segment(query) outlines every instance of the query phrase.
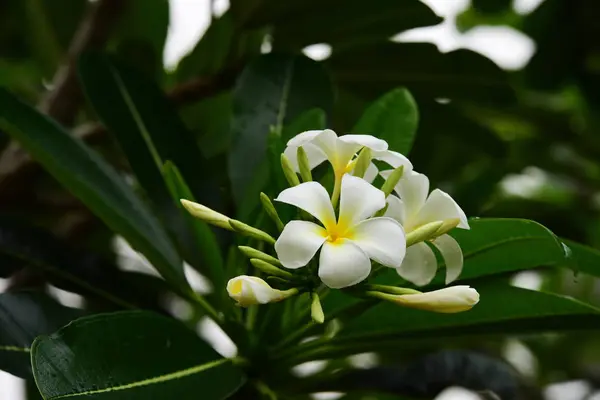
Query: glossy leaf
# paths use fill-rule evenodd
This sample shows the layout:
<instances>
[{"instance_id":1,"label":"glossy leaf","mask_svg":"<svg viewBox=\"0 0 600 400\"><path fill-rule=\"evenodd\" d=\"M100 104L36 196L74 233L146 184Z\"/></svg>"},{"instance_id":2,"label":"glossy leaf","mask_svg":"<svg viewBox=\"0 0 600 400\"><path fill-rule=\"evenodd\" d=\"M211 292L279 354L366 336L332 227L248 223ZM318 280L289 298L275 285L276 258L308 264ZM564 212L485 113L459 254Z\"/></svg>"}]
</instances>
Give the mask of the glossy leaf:
<instances>
[{"instance_id":1,"label":"glossy leaf","mask_svg":"<svg viewBox=\"0 0 600 400\"><path fill-rule=\"evenodd\" d=\"M21 102L4 90L0 90L0 127L16 139L62 184L85 204L112 229L124 236L133 247L144 254L166 279L179 289L189 287L183 273L182 262L162 227L148 209L125 183L112 167L79 140L72 137L57 124L43 116L29 106Z\"/></svg>"},{"instance_id":2,"label":"glossy leaf","mask_svg":"<svg viewBox=\"0 0 600 400\"><path fill-rule=\"evenodd\" d=\"M91 399L140 399L157 398L196 399L200 397L209 400L223 399L238 389L244 378L240 370L232 364L232 360L223 358L191 331L178 321L145 312L125 312L112 314L102 314L77 320L52 335L39 337L32 346L32 363L35 379L42 396L47 400L74 397L83 397Z\"/></svg>"},{"instance_id":3,"label":"glossy leaf","mask_svg":"<svg viewBox=\"0 0 600 400\"><path fill-rule=\"evenodd\" d=\"M364 113L352 131L358 134L371 134L387 141L389 145L389 149L408 155L413 143L418 125L418 121L419 117L417 105L409 91L403 88L399 88L391 91L375 101Z\"/></svg>"},{"instance_id":4,"label":"glossy leaf","mask_svg":"<svg viewBox=\"0 0 600 400\"><path fill-rule=\"evenodd\" d=\"M44 293L23 291L25 292L5 293L0 294L0 369L26 379L31 376L30 349L32 343L37 336L51 333L71 321L84 315L83 310L63 306Z\"/></svg>"},{"instance_id":5,"label":"glossy leaf","mask_svg":"<svg viewBox=\"0 0 600 400\"><path fill-rule=\"evenodd\" d=\"M472 336L476 335L538 333L552 331L597 330L600 326L600 310L586 304L557 295L513 287L491 281L481 281L474 285L481 297L480 302L468 311L455 314L442 314L406 308L387 302L382 302L369 309L360 316L350 319L339 334L320 349L318 342L307 343L294 351L299 357L292 357L293 363L316 359L384 349L401 340L414 340L455 336Z\"/></svg>"},{"instance_id":6,"label":"glossy leaf","mask_svg":"<svg viewBox=\"0 0 600 400\"><path fill-rule=\"evenodd\" d=\"M366 98L372 98L382 95L392 87L406 87L417 99L420 95L430 98L476 101L488 104L506 103L514 100L514 94L508 83L507 74L487 58L474 52L466 50L458 50L442 54L433 44L383 42L375 44L353 46L347 49L336 51L325 62L331 69L335 81L342 86L357 93Z\"/></svg>"},{"instance_id":7,"label":"glossy leaf","mask_svg":"<svg viewBox=\"0 0 600 400\"><path fill-rule=\"evenodd\" d=\"M565 250L568 258L565 261L565 265L573 269L575 273L582 272L596 277L600 277L600 250L571 241L562 239L563 243L568 247Z\"/></svg>"},{"instance_id":8,"label":"glossy leaf","mask_svg":"<svg viewBox=\"0 0 600 400\"><path fill-rule=\"evenodd\" d=\"M229 160L229 172L234 198L238 204L244 201L253 201L262 188L254 186L249 193L249 183L255 179L266 159L269 133L272 129L280 134L283 126L304 111L317 107L327 111L331 109L333 101L333 92L329 78L319 64L303 56L290 56L278 54L269 54L258 58L244 70L237 83L234 92L233 140Z\"/></svg>"},{"instance_id":9,"label":"glossy leaf","mask_svg":"<svg viewBox=\"0 0 600 400\"><path fill-rule=\"evenodd\" d=\"M261 7L255 10L249 25L258 26L262 24L274 24L274 41L276 45L288 48L301 48L307 45L318 43L329 43L333 44L385 40L402 31L418 27L438 24L442 21L432 10L420 1L414 0L397 1L393 0L375 0L366 7L364 2L360 0L329 0L325 1L315 0L297 0L282 2L275 0L270 0L262 3Z\"/></svg>"}]
</instances>

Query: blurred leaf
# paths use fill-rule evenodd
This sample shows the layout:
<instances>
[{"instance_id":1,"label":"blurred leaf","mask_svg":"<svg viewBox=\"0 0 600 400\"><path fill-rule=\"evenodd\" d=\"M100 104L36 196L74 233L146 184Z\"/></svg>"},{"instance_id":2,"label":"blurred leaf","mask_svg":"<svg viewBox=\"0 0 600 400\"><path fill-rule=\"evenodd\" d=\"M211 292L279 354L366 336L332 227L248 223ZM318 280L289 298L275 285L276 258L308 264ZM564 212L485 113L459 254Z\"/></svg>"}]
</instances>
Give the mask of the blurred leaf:
<instances>
[{"instance_id":1,"label":"blurred leaf","mask_svg":"<svg viewBox=\"0 0 600 400\"><path fill-rule=\"evenodd\" d=\"M51 333L71 321L84 315L83 310L63 306L44 293L34 292L18 292L14 293L0 293L0 369L23 378L31 377L30 347L37 336Z\"/></svg>"},{"instance_id":2,"label":"blurred leaf","mask_svg":"<svg viewBox=\"0 0 600 400\"><path fill-rule=\"evenodd\" d=\"M409 91L403 88L398 88L389 92L374 102L363 114L361 118L352 131L358 134L371 134L387 141L391 150L399 152L404 155L408 155L412 146L418 125L418 121L419 117L417 105Z\"/></svg>"},{"instance_id":3,"label":"blurred leaf","mask_svg":"<svg viewBox=\"0 0 600 400\"><path fill-rule=\"evenodd\" d=\"M380 42L372 44L350 47L339 51L334 49L332 56L324 62L332 71L334 80L340 85L369 99L382 95L392 87L406 87L416 97L423 96L431 98L440 98L478 102L489 104L508 103L514 101L514 93L507 80L507 74L486 57L468 50L458 50L442 54L433 44Z\"/></svg>"},{"instance_id":4,"label":"blurred leaf","mask_svg":"<svg viewBox=\"0 0 600 400\"><path fill-rule=\"evenodd\" d=\"M0 225L0 277L7 277L26 267L32 267L44 272L49 282L60 288L87 296L95 296L108 302L114 307L125 308L144 307L158 310L156 296L166 288L150 288L150 283L157 281L165 283L157 278L148 276L144 285L136 285L129 273L118 270L114 264L91 252L85 252L59 240L47 232L20 222L11 221L2 219Z\"/></svg>"},{"instance_id":5,"label":"blurred leaf","mask_svg":"<svg viewBox=\"0 0 600 400\"><path fill-rule=\"evenodd\" d=\"M268 54L257 59L246 68L238 79L234 93L233 142L229 160L229 171L234 198L238 204L248 201L257 205L260 185L250 186L252 180L257 180L259 168L266 159L267 151L267 137L272 129L280 135L284 125L305 111L317 107L327 111L331 109L333 101L333 92L329 78L319 64L303 56L292 56L277 54Z\"/></svg>"},{"instance_id":6,"label":"blurred leaf","mask_svg":"<svg viewBox=\"0 0 600 400\"><path fill-rule=\"evenodd\" d=\"M475 287L480 294L480 302L468 311L455 314L442 314L406 308L387 302L382 302L370 308L362 314L349 320L338 335L321 347L319 341L309 342L293 350L289 362L294 364L315 359L337 357L365 352L382 350L393 347L403 340L418 340L431 338L470 337L481 335L540 333L550 331L597 330L600 326L600 310L586 304L561 296L513 287L489 280L476 282Z\"/></svg>"},{"instance_id":7,"label":"blurred leaf","mask_svg":"<svg viewBox=\"0 0 600 400\"><path fill-rule=\"evenodd\" d=\"M180 322L146 312L125 312L98 315L77 320L52 335L39 337L32 346L32 365L37 384L43 397L49 400L66 397L81 396L92 399L139 399L160 398L197 399L200 393L203 400L224 399L237 390L244 380L242 372L232 365L232 360L223 358Z\"/></svg>"},{"instance_id":8,"label":"blurred leaf","mask_svg":"<svg viewBox=\"0 0 600 400\"><path fill-rule=\"evenodd\" d=\"M576 274L580 272L588 274L596 277L600 277L600 250L587 246L568 240L562 239L563 242L568 248L567 252L572 263L571 266Z\"/></svg>"},{"instance_id":9,"label":"blurred leaf","mask_svg":"<svg viewBox=\"0 0 600 400\"><path fill-rule=\"evenodd\" d=\"M186 55L180 62L176 71L176 77L178 82L183 82L195 77L205 75L212 75L218 72L224 66L231 49L234 36L234 28L231 16L227 13L221 17L212 21L207 30L191 52Z\"/></svg>"},{"instance_id":10,"label":"blurred leaf","mask_svg":"<svg viewBox=\"0 0 600 400\"><path fill-rule=\"evenodd\" d=\"M120 56L136 67L152 76L163 70L163 51L168 31L169 21L169 5L168 0L131 0L126 2L115 33L114 43Z\"/></svg>"},{"instance_id":11,"label":"blurred leaf","mask_svg":"<svg viewBox=\"0 0 600 400\"><path fill-rule=\"evenodd\" d=\"M400 32L417 27L435 25L443 21L429 7L417 0L398 1L394 0L374 0L366 6L363 0L296 0L283 2L275 0L267 0L253 14L252 19L248 22L248 26L258 26L266 24L274 24L274 46L298 49L310 44L321 43L335 44L362 41L384 40Z\"/></svg>"},{"instance_id":12,"label":"blurred leaf","mask_svg":"<svg viewBox=\"0 0 600 400\"><path fill-rule=\"evenodd\" d=\"M288 124L283 127L282 140L285 143L294 136L302 132L310 130L326 129L326 120L327 116L323 110L315 108L302 113Z\"/></svg>"},{"instance_id":13,"label":"blurred leaf","mask_svg":"<svg viewBox=\"0 0 600 400\"><path fill-rule=\"evenodd\" d=\"M181 175L177 167L172 162L167 161L163 168L163 176L175 203L182 211L194 237L193 243L198 250L197 252L202 261L202 267L201 271L207 274L215 288L221 288L225 287L225 275L224 264L218 243L213 233L208 225L203 221L190 215L185 209L184 211L179 199L186 199L191 201L195 201L194 196Z\"/></svg>"},{"instance_id":14,"label":"blurred leaf","mask_svg":"<svg viewBox=\"0 0 600 400\"><path fill-rule=\"evenodd\" d=\"M59 42L50 20L47 10L42 0L23 0L26 26L28 26L27 35L32 52L37 62L42 68L46 77L50 78L54 72L60 61L62 56L62 50Z\"/></svg>"},{"instance_id":15,"label":"blurred leaf","mask_svg":"<svg viewBox=\"0 0 600 400\"><path fill-rule=\"evenodd\" d=\"M103 220L109 227L123 235L133 247L144 254L163 276L180 290L187 290L189 286L184 276L182 262L165 232L151 213L110 165L106 164L97 154L89 149L79 140L72 137L57 124L45 117L4 90L0 90L0 126L17 140L61 183Z\"/></svg>"},{"instance_id":16,"label":"blurred leaf","mask_svg":"<svg viewBox=\"0 0 600 400\"><path fill-rule=\"evenodd\" d=\"M489 14L500 13L511 9L512 4L512 0L472 0L472 7L476 9L477 11L485 14Z\"/></svg>"}]
</instances>

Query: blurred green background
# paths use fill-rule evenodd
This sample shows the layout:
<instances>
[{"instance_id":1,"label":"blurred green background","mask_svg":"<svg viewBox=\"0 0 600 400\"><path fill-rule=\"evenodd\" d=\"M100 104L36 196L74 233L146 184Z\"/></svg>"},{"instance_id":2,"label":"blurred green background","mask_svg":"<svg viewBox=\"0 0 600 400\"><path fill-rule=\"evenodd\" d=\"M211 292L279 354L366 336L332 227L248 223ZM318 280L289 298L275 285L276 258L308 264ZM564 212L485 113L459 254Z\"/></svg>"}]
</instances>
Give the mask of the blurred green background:
<instances>
[{"instance_id":1,"label":"blurred green background","mask_svg":"<svg viewBox=\"0 0 600 400\"><path fill-rule=\"evenodd\" d=\"M542 223L559 236L600 248L600 3L596 0L513 1L509 0L342 0L233 0L229 1L157 0L0 0L0 84L54 118L106 157L127 177L133 173L114 136L104 128L81 92L76 63L81 52L106 51L133 73L157 85L179 114L207 161L196 173L225 180L234 119L239 107L232 99L252 71L244 68L260 54L305 54L317 60L309 66L325 70L322 80L314 75L301 76L292 89L324 95L314 104L327 112L326 124L342 134L350 130L368 104L396 87L406 87L416 99L421 117L417 137L410 158L418 171L428 174L433 184L451 193L469 216L529 218ZM111 281L95 255L135 271L143 261L20 149L0 131L0 274L3 291L45 286L48 279L25 261L12 258L10 249L66 260L82 270L83 275ZM519 373L516 388L529 399L591 399L600 382L600 341L594 334L502 339L492 342L450 345L484 351L508 362ZM544 268L511 277L518 285L546 289L600 306L599 283L584 273ZM253 97L244 100L268 109L272 83L267 81L252 86ZM493 379L500 372L474 377L475 372L449 372L448 381L465 387L470 379ZM20 395L10 392L8 374L0 376L0 398L18 399ZM404 348L384 356L396 361L415 356ZM556 382L580 380L555 397ZM51 289L62 301L79 300L64 290ZM445 346L434 343L413 351L423 355ZM454 368L443 357L439 368ZM333 97L324 89L332 82ZM235 196L227 186L220 191Z\"/></svg>"}]
</instances>

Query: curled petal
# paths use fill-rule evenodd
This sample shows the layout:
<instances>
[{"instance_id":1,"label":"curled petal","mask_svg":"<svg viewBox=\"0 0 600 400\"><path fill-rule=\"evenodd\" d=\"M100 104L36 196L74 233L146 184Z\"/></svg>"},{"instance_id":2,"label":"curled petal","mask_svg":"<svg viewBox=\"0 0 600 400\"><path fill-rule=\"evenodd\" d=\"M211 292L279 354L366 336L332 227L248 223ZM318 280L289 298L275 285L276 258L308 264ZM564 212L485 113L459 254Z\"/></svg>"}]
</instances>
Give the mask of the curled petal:
<instances>
[{"instance_id":1,"label":"curled petal","mask_svg":"<svg viewBox=\"0 0 600 400\"><path fill-rule=\"evenodd\" d=\"M466 311L470 309L479 302L479 293L474 289L464 285L460 285L424 293L393 296L388 296L390 300L404 306L414 308L442 313L456 313Z\"/></svg>"},{"instance_id":2,"label":"curled petal","mask_svg":"<svg viewBox=\"0 0 600 400\"><path fill-rule=\"evenodd\" d=\"M371 269L371 263L366 253L349 239L339 239L333 243L328 241L323 244L320 256L318 274L323 283L331 288L338 289L354 285L366 279L370 273Z\"/></svg>"},{"instance_id":3,"label":"curled petal","mask_svg":"<svg viewBox=\"0 0 600 400\"><path fill-rule=\"evenodd\" d=\"M388 146L387 142L383 140L370 135L353 134L349 134L341 137L339 139L341 142L354 144L360 147L365 147L369 148L373 151L378 152L387 150Z\"/></svg>"},{"instance_id":4,"label":"curled petal","mask_svg":"<svg viewBox=\"0 0 600 400\"><path fill-rule=\"evenodd\" d=\"M364 175L363 179L369 183L372 183L375 179L379 173L379 171L377 167L372 163L370 163Z\"/></svg>"},{"instance_id":5,"label":"curled petal","mask_svg":"<svg viewBox=\"0 0 600 400\"><path fill-rule=\"evenodd\" d=\"M412 163L405 156L400 153L389 150L384 151L373 152L372 158L378 160L383 161L388 164L394 169L400 167L402 164L404 167L404 173L406 174L411 171L412 171L413 167Z\"/></svg>"},{"instance_id":6,"label":"curled petal","mask_svg":"<svg viewBox=\"0 0 600 400\"><path fill-rule=\"evenodd\" d=\"M446 264L446 285L457 279L462 271L463 265L463 254L460 246L455 239L448 235L442 235L434 240L433 243L439 250Z\"/></svg>"},{"instance_id":7,"label":"curled petal","mask_svg":"<svg viewBox=\"0 0 600 400\"><path fill-rule=\"evenodd\" d=\"M293 205L311 214L324 224L325 228L326 227L335 225L335 213L328 194L325 188L317 182L306 182L302 184L283 190L275 200L281 202Z\"/></svg>"},{"instance_id":8,"label":"curled petal","mask_svg":"<svg viewBox=\"0 0 600 400\"><path fill-rule=\"evenodd\" d=\"M450 195L438 189L434 189L430 194L418 215L417 224L421 224L436 221L458 218L460 222L458 228L469 229L469 225L465 214L458 204L454 201Z\"/></svg>"},{"instance_id":9,"label":"curled petal","mask_svg":"<svg viewBox=\"0 0 600 400\"><path fill-rule=\"evenodd\" d=\"M405 257L400 268L397 269L398 274L403 278L416 285L421 286L428 284L435 276L437 268L437 261L433 251L425 242L421 242L407 248Z\"/></svg>"},{"instance_id":10,"label":"curled petal","mask_svg":"<svg viewBox=\"0 0 600 400\"><path fill-rule=\"evenodd\" d=\"M274 289L266 282L259 278L251 276L243 275L230 279L227 285L227 289L229 296L233 298L239 305L245 307L256 304L265 304L274 301L280 300L283 296L281 291Z\"/></svg>"},{"instance_id":11,"label":"curled petal","mask_svg":"<svg viewBox=\"0 0 600 400\"><path fill-rule=\"evenodd\" d=\"M395 268L400 268L406 252L406 240L403 229L399 223L391 218L382 217L366 220L360 223L353 228L352 240L357 245L373 260L385 266Z\"/></svg>"},{"instance_id":12,"label":"curled petal","mask_svg":"<svg viewBox=\"0 0 600 400\"><path fill-rule=\"evenodd\" d=\"M312 141L323 134L324 134L325 130L310 130L298 134L292 138L287 142L287 146L296 148L304 145ZM329 135L328 133L325 135Z\"/></svg>"},{"instance_id":13,"label":"curled petal","mask_svg":"<svg viewBox=\"0 0 600 400\"><path fill-rule=\"evenodd\" d=\"M284 267L291 269L295 269L303 267L312 259L327 237L327 231L318 225L307 221L292 221L287 224L274 245L278 258Z\"/></svg>"},{"instance_id":14,"label":"curled petal","mask_svg":"<svg viewBox=\"0 0 600 400\"><path fill-rule=\"evenodd\" d=\"M384 193L367 182L363 179L347 174L343 176L341 186L340 209L338 225L349 228L371 216L376 212L385 207L386 202Z\"/></svg>"},{"instance_id":15,"label":"curled petal","mask_svg":"<svg viewBox=\"0 0 600 400\"><path fill-rule=\"evenodd\" d=\"M404 223L406 217L406 213L404 203L397 196L393 195L389 195L386 200L388 207L384 215L384 216L389 217L397 221L401 224L405 224Z\"/></svg>"},{"instance_id":16,"label":"curled petal","mask_svg":"<svg viewBox=\"0 0 600 400\"><path fill-rule=\"evenodd\" d=\"M309 166L311 170L313 169L327 159L327 157L320 148L310 143L308 143L302 146L306 153L309 162ZM288 146L284 151L285 156L286 156L294 168L295 172L299 172L299 166L297 158L297 153L298 147L292 147Z\"/></svg>"}]
</instances>

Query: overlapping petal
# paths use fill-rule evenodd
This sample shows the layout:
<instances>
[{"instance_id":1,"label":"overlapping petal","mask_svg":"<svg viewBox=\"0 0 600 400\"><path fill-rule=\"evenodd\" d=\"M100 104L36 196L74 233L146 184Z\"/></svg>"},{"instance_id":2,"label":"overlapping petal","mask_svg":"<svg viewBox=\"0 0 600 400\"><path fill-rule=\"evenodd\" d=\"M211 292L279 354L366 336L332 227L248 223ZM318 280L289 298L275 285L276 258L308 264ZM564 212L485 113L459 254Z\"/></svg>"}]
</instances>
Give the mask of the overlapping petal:
<instances>
[{"instance_id":1,"label":"overlapping petal","mask_svg":"<svg viewBox=\"0 0 600 400\"><path fill-rule=\"evenodd\" d=\"M460 246L456 240L447 234L438 237L433 242L433 243L441 253L446 265L446 277L445 282L448 284L457 279L461 274L463 266L463 254Z\"/></svg>"},{"instance_id":2,"label":"overlapping petal","mask_svg":"<svg viewBox=\"0 0 600 400\"><path fill-rule=\"evenodd\" d=\"M410 171L403 175L395 189L403 203L405 207L406 223L412 226L404 226L407 231L411 230L414 224L412 221L425 204L427 198L429 187L429 179L423 174L418 173L414 171Z\"/></svg>"},{"instance_id":3,"label":"overlapping petal","mask_svg":"<svg viewBox=\"0 0 600 400\"><path fill-rule=\"evenodd\" d=\"M401 266L397 270L398 274L403 278L416 285L421 286L428 284L435 276L437 268L437 261L433 251L426 243L421 242L407 248L405 256Z\"/></svg>"},{"instance_id":4,"label":"overlapping petal","mask_svg":"<svg viewBox=\"0 0 600 400\"><path fill-rule=\"evenodd\" d=\"M340 208L338 224L342 226L342 230L349 228L373 215L376 212L385 207L386 202L384 193L367 182L363 179L347 174L342 177L341 189Z\"/></svg>"},{"instance_id":5,"label":"overlapping petal","mask_svg":"<svg viewBox=\"0 0 600 400\"><path fill-rule=\"evenodd\" d=\"M293 205L309 213L322 222L326 228L335 225L335 213L328 194L325 188L317 182L306 182L302 184L283 190L275 200L281 202Z\"/></svg>"},{"instance_id":6,"label":"overlapping petal","mask_svg":"<svg viewBox=\"0 0 600 400\"><path fill-rule=\"evenodd\" d=\"M399 222L400 224L404 225L404 221L406 220L406 212L404 204L401 199L394 195L389 195L386 200L388 207L384 215L384 216L392 218Z\"/></svg>"},{"instance_id":7,"label":"overlapping petal","mask_svg":"<svg viewBox=\"0 0 600 400\"><path fill-rule=\"evenodd\" d=\"M357 245L373 260L385 266L395 268L400 268L406 252L406 240L403 229L399 223L391 218L381 217L366 220L360 223L353 228L352 240Z\"/></svg>"},{"instance_id":8,"label":"overlapping petal","mask_svg":"<svg viewBox=\"0 0 600 400\"><path fill-rule=\"evenodd\" d=\"M357 245L350 240L346 239L339 239L334 242L326 241L322 247L320 256L318 274L323 283L331 288L338 289L354 285L366 279L370 273L371 269L371 263L367 254Z\"/></svg>"},{"instance_id":9,"label":"overlapping petal","mask_svg":"<svg viewBox=\"0 0 600 400\"><path fill-rule=\"evenodd\" d=\"M415 224L419 225L425 223L436 221L440 221L457 218L460 221L458 227L465 229L469 229L469 225L465 213L455 201L446 193L438 189L434 189L431 193L420 210Z\"/></svg>"},{"instance_id":10,"label":"overlapping petal","mask_svg":"<svg viewBox=\"0 0 600 400\"><path fill-rule=\"evenodd\" d=\"M305 266L314 256L325 241L328 235L326 230L318 225L308 221L292 221L287 224L276 242L274 247L279 259L284 267L291 269L296 269Z\"/></svg>"},{"instance_id":11,"label":"overlapping petal","mask_svg":"<svg viewBox=\"0 0 600 400\"><path fill-rule=\"evenodd\" d=\"M310 143L308 143L302 146L306 153L309 163L310 170L324 162L327 158L324 152L318 147ZM284 154L288 159L296 172L299 172L299 166L297 154L298 147L288 147L284 150Z\"/></svg>"}]
</instances>

